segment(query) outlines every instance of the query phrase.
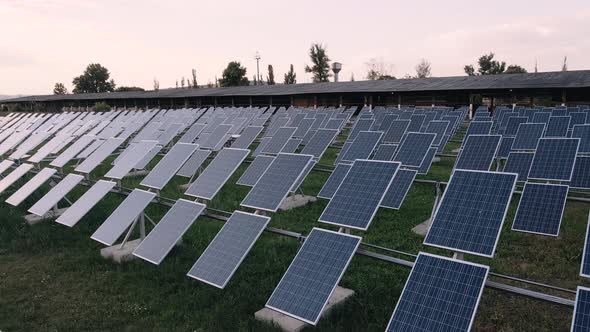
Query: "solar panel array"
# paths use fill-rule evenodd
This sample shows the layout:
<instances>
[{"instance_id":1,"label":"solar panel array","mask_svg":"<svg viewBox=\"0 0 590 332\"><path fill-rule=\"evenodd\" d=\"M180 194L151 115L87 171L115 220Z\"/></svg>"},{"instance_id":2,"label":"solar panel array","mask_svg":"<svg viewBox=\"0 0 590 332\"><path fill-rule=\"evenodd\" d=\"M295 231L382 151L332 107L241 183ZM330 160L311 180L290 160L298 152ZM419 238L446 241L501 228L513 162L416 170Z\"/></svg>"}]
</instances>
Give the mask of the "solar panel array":
<instances>
[{"instance_id":1,"label":"solar panel array","mask_svg":"<svg viewBox=\"0 0 590 332\"><path fill-rule=\"evenodd\" d=\"M564 181L570 181L577 152L579 143L579 139L558 138L542 138L539 141L529 173L529 179Z\"/></svg>"},{"instance_id":2,"label":"solar panel array","mask_svg":"<svg viewBox=\"0 0 590 332\"><path fill-rule=\"evenodd\" d=\"M354 140L343 156L341 160L343 162L352 162L358 159L366 159L370 156L382 137L382 133L380 132L361 131Z\"/></svg>"},{"instance_id":3,"label":"solar panel array","mask_svg":"<svg viewBox=\"0 0 590 332\"><path fill-rule=\"evenodd\" d=\"M534 153L530 152L510 152L508 159L504 167L503 171L509 173L514 173L518 174L518 181L527 181L530 168L534 157Z\"/></svg>"},{"instance_id":4,"label":"solar panel array","mask_svg":"<svg viewBox=\"0 0 590 332\"><path fill-rule=\"evenodd\" d=\"M401 206L418 172L414 170L408 170L402 169L397 172L394 177L392 182L383 199L381 206L386 208L399 209Z\"/></svg>"},{"instance_id":5,"label":"solar panel array","mask_svg":"<svg viewBox=\"0 0 590 332\"><path fill-rule=\"evenodd\" d=\"M159 190L163 188L178 171L194 152L197 148L196 144L177 143L170 150L159 162L149 174L142 180L141 185Z\"/></svg>"},{"instance_id":6,"label":"solar panel array","mask_svg":"<svg viewBox=\"0 0 590 332\"><path fill-rule=\"evenodd\" d=\"M253 160L249 166L236 183L242 185L249 186L253 187L256 183L268 168L273 161L274 161L275 157L271 156L260 155Z\"/></svg>"},{"instance_id":7,"label":"solar panel array","mask_svg":"<svg viewBox=\"0 0 590 332\"><path fill-rule=\"evenodd\" d=\"M44 168L34 176L9 197L7 198L5 202L13 206L17 206L21 203L28 197L36 190L53 176L57 171L52 168Z\"/></svg>"},{"instance_id":8,"label":"solar panel array","mask_svg":"<svg viewBox=\"0 0 590 332\"><path fill-rule=\"evenodd\" d=\"M457 169L477 170L486 171L490 169L500 143L501 135L470 135L468 138L458 157L455 167Z\"/></svg>"},{"instance_id":9,"label":"solar panel array","mask_svg":"<svg viewBox=\"0 0 590 332\"><path fill-rule=\"evenodd\" d=\"M56 219L56 222L72 228L75 225L114 187L115 187L116 183L111 181L99 180L63 213Z\"/></svg>"},{"instance_id":10,"label":"solar panel array","mask_svg":"<svg viewBox=\"0 0 590 332\"><path fill-rule=\"evenodd\" d=\"M558 236L567 196L569 188L567 185L543 184L539 183L526 183L521 197L512 228L512 230L527 232L546 235Z\"/></svg>"},{"instance_id":11,"label":"solar panel array","mask_svg":"<svg viewBox=\"0 0 590 332\"><path fill-rule=\"evenodd\" d=\"M342 182L352 166L353 165L347 164L338 164L335 169L334 169L318 194L317 197L328 199L331 199Z\"/></svg>"},{"instance_id":12,"label":"solar panel array","mask_svg":"<svg viewBox=\"0 0 590 332\"><path fill-rule=\"evenodd\" d=\"M56 185L44 196L32 206L27 211L38 216L43 216L50 210L78 184L85 178L80 175L71 173L73 174L69 174L64 178Z\"/></svg>"},{"instance_id":13,"label":"solar panel array","mask_svg":"<svg viewBox=\"0 0 590 332\"><path fill-rule=\"evenodd\" d=\"M402 166L411 167L420 167L424 159L436 136L436 134L425 133L409 132L404 139L397 151L393 161L400 162Z\"/></svg>"}]
</instances>

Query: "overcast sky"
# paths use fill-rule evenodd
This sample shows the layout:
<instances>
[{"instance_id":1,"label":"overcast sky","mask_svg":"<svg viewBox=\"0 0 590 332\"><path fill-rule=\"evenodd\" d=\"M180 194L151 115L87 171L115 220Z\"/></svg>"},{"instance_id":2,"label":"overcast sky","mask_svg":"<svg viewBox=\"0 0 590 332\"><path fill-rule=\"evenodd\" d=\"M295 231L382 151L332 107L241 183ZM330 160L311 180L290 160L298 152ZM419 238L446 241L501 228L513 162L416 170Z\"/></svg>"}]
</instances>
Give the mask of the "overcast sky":
<instances>
[{"instance_id":1,"label":"overcast sky","mask_svg":"<svg viewBox=\"0 0 590 332\"><path fill-rule=\"evenodd\" d=\"M71 92L72 79L83 71L87 64L97 62L107 67L118 86L138 86L152 90L154 77L159 80L161 88L174 86L177 79L190 76L191 68L196 68L199 85L218 78L228 61L237 60L246 66L251 79L256 71L255 53L259 50L261 57L261 72L265 78L268 64L274 65L276 81L281 81L290 64L294 64L298 83L311 82L311 75L304 72L311 42L325 43L330 59L343 63L340 80L350 80L352 73L357 81L365 78L367 60L377 58L392 66L392 74L398 77L415 73L414 67L423 57L431 62L433 76L463 75L463 65L475 62L482 53L494 51L498 59L533 70L537 60L539 72L560 70L563 57L567 55L569 70L590 69L590 0L511 0L479 1L475 0L419 1L375 0L353 1L304 0L292 1L268 0L261 1L223 0L176 1L72 0L0 0L0 94L51 94L55 82L63 82Z\"/></svg>"}]
</instances>

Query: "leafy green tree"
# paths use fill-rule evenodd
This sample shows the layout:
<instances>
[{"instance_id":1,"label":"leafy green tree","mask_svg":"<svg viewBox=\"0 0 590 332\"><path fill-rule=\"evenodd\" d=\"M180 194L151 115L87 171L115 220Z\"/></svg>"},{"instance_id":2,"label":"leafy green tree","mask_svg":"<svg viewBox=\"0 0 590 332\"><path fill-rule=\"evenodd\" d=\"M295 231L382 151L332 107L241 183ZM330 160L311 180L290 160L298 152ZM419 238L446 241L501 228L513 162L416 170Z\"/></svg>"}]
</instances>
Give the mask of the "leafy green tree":
<instances>
[{"instance_id":1,"label":"leafy green tree","mask_svg":"<svg viewBox=\"0 0 590 332\"><path fill-rule=\"evenodd\" d=\"M108 69L97 63L95 64L89 64L82 75L74 78L73 81L74 86L73 93L89 93L112 92L115 88L114 80L110 79L110 74Z\"/></svg>"},{"instance_id":2,"label":"leafy green tree","mask_svg":"<svg viewBox=\"0 0 590 332\"><path fill-rule=\"evenodd\" d=\"M273 85L275 84L274 75L274 71L273 66L269 64L268 66L268 70L267 83L269 85Z\"/></svg>"},{"instance_id":3,"label":"leafy green tree","mask_svg":"<svg viewBox=\"0 0 590 332\"><path fill-rule=\"evenodd\" d=\"M311 45L309 52L310 59L312 63L312 66L306 65L305 70L306 73L313 73L313 83L324 82L328 82L331 75L329 71L330 71L330 60L326 53L326 49L323 45L318 43L315 43Z\"/></svg>"},{"instance_id":4,"label":"leafy green tree","mask_svg":"<svg viewBox=\"0 0 590 332\"><path fill-rule=\"evenodd\" d=\"M123 92L140 91L145 91L143 88L134 86L126 87L128 86L122 86L115 89L116 92Z\"/></svg>"},{"instance_id":5,"label":"leafy green tree","mask_svg":"<svg viewBox=\"0 0 590 332\"><path fill-rule=\"evenodd\" d=\"M63 95L68 94L68 91L64 84L57 82L59 83L55 83L54 89L53 91L54 95Z\"/></svg>"},{"instance_id":6,"label":"leafy green tree","mask_svg":"<svg viewBox=\"0 0 590 332\"><path fill-rule=\"evenodd\" d=\"M511 65L507 67L504 73L505 74L516 74L527 73L527 70L524 68L518 65Z\"/></svg>"},{"instance_id":7,"label":"leafy green tree","mask_svg":"<svg viewBox=\"0 0 590 332\"><path fill-rule=\"evenodd\" d=\"M367 66L367 73L366 78L369 80L387 80L396 79L396 77L391 74L393 68L393 64L386 64L382 58L372 58L364 64Z\"/></svg>"},{"instance_id":8,"label":"leafy green tree","mask_svg":"<svg viewBox=\"0 0 590 332\"><path fill-rule=\"evenodd\" d=\"M232 61L227 65L222 74L222 78L218 81L222 87L236 86L240 86L249 85L249 81L246 75L247 69L241 66L240 62Z\"/></svg>"},{"instance_id":9,"label":"leafy green tree","mask_svg":"<svg viewBox=\"0 0 590 332\"><path fill-rule=\"evenodd\" d=\"M472 65L468 65L463 68L466 74L470 76L481 75L490 75L501 74L505 72L506 68L506 64L504 61L500 61L494 60L495 53L491 52L488 54L482 55L478 60L478 65L479 67L476 75L475 69Z\"/></svg>"},{"instance_id":10,"label":"leafy green tree","mask_svg":"<svg viewBox=\"0 0 590 332\"><path fill-rule=\"evenodd\" d=\"M284 84L296 84L296 74L294 71L294 69L293 64L290 64L290 68L288 72L285 74L284 75Z\"/></svg>"},{"instance_id":11,"label":"leafy green tree","mask_svg":"<svg viewBox=\"0 0 590 332\"><path fill-rule=\"evenodd\" d=\"M416 78L427 78L431 76L431 66L430 62L424 59L422 59L420 63L416 65L415 69L416 71Z\"/></svg>"},{"instance_id":12,"label":"leafy green tree","mask_svg":"<svg viewBox=\"0 0 590 332\"><path fill-rule=\"evenodd\" d=\"M109 105L105 102L96 102L94 106L94 111L99 112L103 112L110 111L111 109L110 105Z\"/></svg>"}]
</instances>

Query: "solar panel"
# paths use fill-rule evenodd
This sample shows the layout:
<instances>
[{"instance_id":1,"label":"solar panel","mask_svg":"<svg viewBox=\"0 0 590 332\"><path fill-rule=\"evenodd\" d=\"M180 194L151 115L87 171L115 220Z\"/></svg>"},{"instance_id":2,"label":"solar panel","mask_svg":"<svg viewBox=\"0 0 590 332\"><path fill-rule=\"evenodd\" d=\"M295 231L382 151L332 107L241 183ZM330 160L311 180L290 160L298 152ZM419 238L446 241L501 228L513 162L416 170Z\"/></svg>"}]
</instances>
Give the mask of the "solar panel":
<instances>
[{"instance_id":1,"label":"solar panel","mask_svg":"<svg viewBox=\"0 0 590 332\"><path fill-rule=\"evenodd\" d=\"M590 250L590 213L589 215L587 225L585 241L584 245L581 265L580 276L587 277L585 278L590 278L590 254L589 256Z\"/></svg>"},{"instance_id":2,"label":"solar panel","mask_svg":"<svg viewBox=\"0 0 590 332\"><path fill-rule=\"evenodd\" d=\"M145 169L154 157L161 151L163 147L158 145L156 145L153 149L148 152L143 159L134 166L135 169L141 170Z\"/></svg>"},{"instance_id":3,"label":"solar panel","mask_svg":"<svg viewBox=\"0 0 590 332\"><path fill-rule=\"evenodd\" d=\"M123 139L117 138L109 138L94 152L80 164L74 169L78 172L89 174L93 170L111 154L123 143Z\"/></svg>"},{"instance_id":4,"label":"solar panel","mask_svg":"<svg viewBox=\"0 0 590 332\"><path fill-rule=\"evenodd\" d=\"M331 174L327 181L324 184L317 196L320 198L331 199L342 182L344 178L352 166L348 164L338 164Z\"/></svg>"},{"instance_id":5,"label":"solar panel","mask_svg":"<svg viewBox=\"0 0 590 332\"><path fill-rule=\"evenodd\" d=\"M200 175L190 186L185 193L187 195L209 200L213 199L218 192L243 161L249 154L251 150L245 149L240 149L226 148L221 150Z\"/></svg>"},{"instance_id":6,"label":"solar panel","mask_svg":"<svg viewBox=\"0 0 590 332\"><path fill-rule=\"evenodd\" d=\"M515 173L519 175L517 181L527 181L530 168L534 156L534 152L511 152L505 165L503 171L509 173Z\"/></svg>"},{"instance_id":7,"label":"solar panel","mask_svg":"<svg viewBox=\"0 0 590 332\"><path fill-rule=\"evenodd\" d=\"M584 332L590 330L590 288L578 286L576 295L576 299L572 321L571 332Z\"/></svg>"},{"instance_id":8,"label":"solar panel","mask_svg":"<svg viewBox=\"0 0 590 332\"><path fill-rule=\"evenodd\" d=\"M237 182L236 184L253 187L256 183L268 168L273 161L274 161L275 157L271 156L260 155L255 158L250 165L242 175Z\"/></svg>"},{"instance_id":9,"label":"solar panel","mask_svg":"<svg viewBox=\"0 0 590 332\"><path fill-rule=\"evenodd\" d=\"M551 112L535 112L533 115L531 122L538 123L543 123L547 124L551 115Z\"/></svg>"},{"instance_id":10,"label":"solar panel","mask_svg":"<svg viewBox=\"0 0 590 332\"><path fill-rule=\"evenodd\" d=\"M56 170L52 168L44 168L39 172L25 184L22 186L14 193L8 198L6 199L6 203L11 204L9 205L17 206L21 203L28 197L44 183L52 177L56 172Z\"/></svg>"},{"instance_id":11,"label":"solar panel","mask_svg":"<svg viewBox=\"0 0 590 332\"><path fill-rule=\"evenodd\" d=\"M578 153L585 154L589 154L590 152L590 124L585 124L587 125L578 125L574 126L572 136L572 138L579 138L580 142L579 146Z\"/></svg>"},{"instance_id":12,"label":"solar panel","mask_svg":"<svg viewBox=\"0 0 590 332\"><path fill-rule=\"evenodd\" d=\"M469 125L469 126L466 133L466 137L470 136L471 135L489 135L491 132L491 130L493 123L492 121L472 121Z\"/></svg>"},{"instance_id":13,"label":"solar panel","mask_svg":"<svg viewBox=\"0 0 590 332\"><path fill-rule=\"evenodd\" d=\"M60 168L64 166L82 150L94 140L94 137L86 135L81 137L77 140L53 160L49 165Z\"/></svg>"},{"instance_id":14,"label":"solar panel","mask_svg":"<svg viewBox=\"0 0 590 332\"><path fill-rule=\"evenodd\" d=\"M342 128L342 124L343 126L345 120L343 119L331 119L327 121L323 129L334 129L339 130Z\"/></svg>"},{"instance_id":15,"label":"solar panel","mask_svg":"<svg viewBox=\"0 0 590 332\"><path fill-rule=\"evenodd\" d=\"M74 157L77 159L84 159L91 155L97 149L106 141L102 139L96 139L79 153Z\"/></svg>"},{"instance_id":16,"label":"solar panel","mask_svg":"<svg viewBox=\"0 0 590 332\"><path fill-rule=\"evenodd\" d=\"M69 174L58 183L44 196L38 201L30 208L29 207L28 212L32 213L38 216L43 216L50 210L78 184L85 178L81 175L75 174Z\"/></svg>"},{"instance_id":17,"label":"solar panel","mask_svg":"<svg viewBox=\"0 0 590 332\"><path fill-rule=\"evenodd\" d=\"M281 151L283 153L295 153L295 152L301 143L302 141L302 139L300 139L290 138L287 143L283 148Z\"/></svg>"},{"instance_id":18,"label":"solar panel","mask_svg":"<svg viewBox=\"0 0 590 332\"><path fill-rule=\"evenodd\" d=\"M432 144L435 146L439 146L443 140L443 138L448 129L450 124L449 121L442 121L434 120L430 122L429 122L427 127L425 131L427 133L433 133L437 134Z\"/></svg>"},{"instance_id":19,"label":"solar panel","mask_svg":"<svg viewBox=\"0 0 590 332\"><path fill-rule=\"evenodd\" d=\"M281 152L282 148L286 145L288 141L292 136L296 128L292 127L283 127L279 128L267 144L263 148L261 152L269 154L277 154Z\"/></svg>"},{"instance_id":20,"label":"solar panel","mask_svg":"<svg viewBox=\"0 0 590 332\"><path fill-rule=\"evenodd\" d=\"M394 144L380 144L372 159L375 160L391 161L393 158L398 147L398 145Z\"/></svg>"},{"instance_id":21,"label":"solar panel","mask_svg":"<svg viewBox=\"0 0 590 332\"><path fill-rule=\"evenodd\" d=\"M342 159L352 144L352 142L345 142L342 147L339 154L338 154L334 164L338 164L342 162Z\"/></svg>"},{"instance_id":22,"label":"solar panel","mask_svg":"<svg viewBox=\"0 0 590 332\"><path fill-rule=\"evenodd\" d=\"M267 302L266 307L314 325L317 323L323 310L349 264L361 241L361 237L314 228L311 232Z\"/></svg>"},{"instance_id":23,"label":"solar panel","mask_svg":"<svg viewBox=\"0 0 590 332\"><path fill-rule=\"evenodd\" d=\"M241 203L241 206L269 211L276 212L282 202L289 192L292 186L303 172L313 156L300 154L286 154L280 153L275 159Z\"/></svg>"},{"instance_id":24,"label":"solar panel","mask_svg":"<svg viewBox=\"0 0 590 332\"><path fill-rule=\"evenodd\" d=\"M410 124L407 129L408 132L420 132L423 125L425 121L426 116L422 114L415 114L410 117Z\"/></svg>"},{"instance_id":25,"label":"solar panel","mask_svg":"<svg viewBox=\"0 0 590 332\"><path fill-rule=\"evenodd\" d=\"M194 123L183 135L179 140L178 142L185 143L193 143L206 126L205 124L198 123Z\"/></svg>"},{"instance_id":26,"label":"solar panel","mask_svg":"<svg viewBox=\"0 0 590 332\"><path fill-rule=\"evenodd\" d=\"M400 209L403 202L416 176L417 172L418 171L402 169L397 172L380 205L382 207L394 209Z\"/></svg>"},{"instance_id":27,"label":"solar panel","mask_svg":"<svg viewBox=\"0 0 590 332\"><path fill-rule=\"evenodd\" d=\"M212 152L209 150L205 150L197 149L185 163L180 169L177 173L177 175L185 177L191 178L203 164Z\"/></svg>"},{"instance_id":28,"label":"solar panel","mask_svg":"<svg viewBox=\"0 0 590 332\"><path fill-rule=\"evenodd\" d=\"M69 227L73 227L117 184L111 181L99 180L63 213L56 220L56 222Z\"/></svg>"},{"instance_id":29,"label":"solar panel","mask_svg":"<svg viewBox=\"0 0 590 332\"><path fill-rule=\"evenodd\" d=\"M8 160L4 160L0 162L0 175L2 174L10 168L14 163L14 161Z\"/></svg>"},{"instance_id":30,"label":"solar panel","mask_svg":"<svg viewBox=\"0 0 590 332\"><path fill-rule=\"evenodd\" d=\"M117 179L121 179L125 176L156 146L157 141L142 141L133 144L133 146L128 147L129 152L124 155L104 176L110 178Z\"/></svg>"},{"instance_id":31,"label":"solar panel","mask_svg":"<svg viewBox=\"0 0 590 332\"><path fill-rule=\"evenodd\" d=\"M143 259L153 264L159 265L194 222L201 214L205 210L206 205L182 199L178 199L175 203L159 222L134 251L133 255Z\"/></svg>"},{"instance_id":32,"label":"solar panel","mask_svg":"<svg viewBox=\"0 0 590 332\"><path fill-rule=\"evenodd\" d=\"M313 155L317 159L321 158L321 157L337 135L338 131L334 129L318 129L300 153L305 154Z\"/></svg>"},{"instance_id":33,"label":"solar panel","mask_svg":"<svg viewBox=\"0 0 590 332\"><path fill-rule=\"evenodd\" d=\"M92 239L110 247L122 235L124 231L128 229L148 205L157 195L154 193L138 189L134 189L116 209L112 213L91 236Z\"/></svg>"},{"instance_id":34,"label":"solar panel","mask_svg":"<svg viewBox=\"0 0 590 332\"><path fill-rule=\"evenodd\" d=\"M517 133L520 124L525 123L528 121L528 117L516 116L512 117L511 116L508 120L507 126L504 132L504 136L515 136Z\"/></svg>"},{"instance_id":35,"label":"solar panel","mask_svg":"<svg viewBox=\"0 0 590 332\"><path fill-rule=\"evenodd\" d=\"M202 141L202 143L200 143L200 147L206 149L213 149L223 140L227 133L231 130L233 126L231 125L220 124L220 125L215 128L207 138L206 140Z\"/></svg>"},{"instance_id":36,"label":"solar panel","mask_svg":"<svg viewBox=\"0 0 590 332\"><path fill-rule=\"evenodd\" d=\"M571 181L565 183L569 183L570 188L583 189L590 189L590 157L586 156L578 156L576 159L572 175Z\"/></svg>"},{"instance_id":37,"label":"solar panel","mask_svg":"<svg viewBox=\"0 0 590 332\"><path fill-rule=\"evenodd\" d=\"M195 151L199 145L193 144L177 143L170 150L159 162L146 177L142 180L141 185L159 190L163 188L178 171L181 167Z\"/></svg>"},{"instance_id":38,"label":"solar panel","mask_svg":"<svg viewBox=\"0 0 590 332\"><path fill-rule=\"evenodd\" d=\"M311 160L305 168L298 178L294 183L290 189L290 192L295 192L301 185L307 176L311 171L316 164L316 161L312 160Z\"/></svg>"},{"instance_id":39,"label":"solar panel","mask_svg":"<svg viewBox=\"0 0 590 332\"><path fill-rule=\"evenodd\" d=\"M513 224L512 230L546 235L559 236L559 230L564 210L569 187L566 185L544 184L538 183L525 183L523 191Z\"/></svg>"},{"instance_id":40,"label":"solar panel","mask_svg":"<svg viewBox=\"0 0 590 332\"><path fill-rule=\"evenodd\" d=\"M574 126L578 125L582 125L586 123L587 121L587 114L584 112L570 112L568 115L570 116L569 129L573 129Z\"/></svg>"},{"instance_id":41,"label":"solar panel","mask_svg":"<svg viewBox=\"0 0 590 332\"><path fill-rule=\"evenodd\" d=\"M496 156L498 158L504 159L508 158L510 152L515 138L513 137L502 137Z\"/></svg>"},{"instance_id":42,"label":"solar panel","mask_svg":"<svg viewBox=\"0 0 590 332\"><path fill-rule=\"evenodd\" d=\"M541 138L539 142L529 173L529 179L564 181L570 181L577 152L579 143L579 139L558 138Z\"/></svg>"},{"instance_id":43,"label":"solar panel","mask_svg":"<svg viewBox=\"0 0 590 332\"><path fill-rule=\"evenodd\" d=\"M486 171L490 169L500 143L502 135L470 135L468 138L458 157L455 168L460 169L479 170Z\"/></svg>"},{"instance_id":44,"label":"solar panel","mask_svg":"<svg viewBox=\"0 0 590 332\"><path fill-rule=\"evenodd\" d=\"M426 175L429 171L433 162L434 159L437 152L437 148L430 148L427 153L421 165L418 169L418 175Z\"/></svg>"},{"instance_id":45,"label":"solar panel","mask_svg":"<svg viewBox=\"0 0 590 332\"><path fill-rule=\"evenodd\" d=\"M489 271L489 267L477 264L420 252L407 281L386 329L387 332L400 331L470 331Z\"/></svg>"},{"instance_id":46,"label":"solar panel","mask_svg":"<svg viewBox=\"0 0 590 332\"><path fill-rule=\"evenodd\" d=\"M264 137L264 139L263 137L254 151L253 154L254 158L255 157L261 154L266 145L270 142L271 138L272 137Z\"/></svg>"},{"instance_id":47,"label":"solar panel","mask_svg":"<svg viewBox=\"0 0 590 332\"><path fill-rule=\"evenodd\" d=\"M293 133L293 137L299 138L303 138L306 134L309 131L316 120L311 118L303 118L297 127L297 130Z\"/></svg>"},{"instance_id":48,"label":"solar panel","mask_svg":"<svg viewBox=\"0 0 590 332\"><path fill-rule=\"evenodd\" d=\"M437 208L428 233L425 239L424 244L456 251L489 257L493 257L502 226L507 212L516 181L517 175L509 173L487 172L467 170L454 170L448 185Z\"/></svg>"},{"instance_id":49,"label":"solar panel","mask_svg":"<svg viewBox=\"0 0 590 332\"><path fill-rule=\"evenodd\" d=\"M320 217L319 221L325 223L332 224L349 228L364 230L368 228L382 201L400 165L398 162L392 162L369 160L359 160L357 159L345 177Z\"/></svg>"},{"instance_id":50,"label":"solar panel","mask_svg":"<svg viewBox=\"0 0 590 332\"><path fill-rule=\"evenodd\" d=\"M16 168L10 173L0 180L0 194L4 192L5 190L11 186L18 180L27 173L33 168L32 164L25 163L20 165Z\"/></svg>"},{"instance_id":51,"label":"solar panel","mask_svg":"<svg viewBox=\"0 0 590 332\"><path fill-rule=\"evenodd\" d=\"M545 123L522 123L520 125L512 146L512 150L535 150L539 140L543 135L545 128Z\"/></svg>"},{"instance_id":52,"label":"solar panel","mask_svg":"<svg viewBox=\"0 0 590 332\"><path fill-rule=\"evenodd\" d=\"M225 223L223 227L211 242L187 274L190 277L222 289L225 287L250 250L270 221L270 217L262 216L239 211L235 211Z\"/></svg>"},{"instance_id":53,"label":"solar panel","mask_svg":"<svg viewBox=\"0 0 590 332\"><path fill-rule=\"evenodd\" d=\"M401 163L402 166L411 167L419 167L422 163L436 135L429 133L424 133L408 132L398 150L393 160Z\"/></svg>"},{"instance_id":54,"label":"solar panel","mask_svg":"<svg viewBox=\"0 0 590 332\"><path fill-rule=\"evenodd\" d=\"M340 161L347 162L352 162L357 159L366 159L370 156L377 145L381 139L383 132L377 132L361 131L354 140Z\"/></svg>"},{"instance_id":55,"label":"solar panel","mask_svg":"<svg viewBox=\"0 0 590 332\"><path fill-rule=\"evenodd\" d=\"M567 137L568 130L570 121L570 116L550 116L545 133L544 137Z\"/></svg>"},{"instance_id":56,"label":"solar panel","mask_svg":"<svg viewBox=\"0 0 590 332\"><path fill-rule=\"evenodd\" d=\"M253 142L258 136L263 129L263 126L247 126L242 132L239 138L234 141L231 146L232 148L247 149Z\"/></svg>"},{"instance_id":57,"label":"solar panel","mask_svg":"<svg viewBox=\"0 0 590 332\"><path fill-rule=\"evenodd\" d=\"M369 131L374 122L374 119L370 118L368 119L357 119L347 139L349 141L353 141L356 137L361 131Z\"/></svg>"}]
</instances>

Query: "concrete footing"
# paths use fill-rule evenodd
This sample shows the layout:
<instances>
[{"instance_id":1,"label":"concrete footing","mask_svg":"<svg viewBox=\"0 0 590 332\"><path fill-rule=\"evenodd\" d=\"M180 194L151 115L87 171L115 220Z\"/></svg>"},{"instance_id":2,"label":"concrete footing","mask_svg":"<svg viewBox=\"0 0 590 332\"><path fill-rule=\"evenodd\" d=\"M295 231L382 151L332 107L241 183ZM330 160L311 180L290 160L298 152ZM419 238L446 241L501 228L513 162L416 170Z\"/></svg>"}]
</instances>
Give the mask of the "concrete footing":
<instances>
[{"instance_id":1,"label":"concrete footing","mask_svg":"<svg viewBox=\"0 0 590 332\"><path fill-rule=\"evenodd\" d=\"M461 149L459 148L455 148L457 149L453 149L452 152L455 153L459 153Z\"/></svg>"},{"instance_id":2,"label":"concrete footing","mask_svg":"<svg viewBox=\"0 0 590 332\"><path fill-rule=\"evenodd\" d=\"M437 163L441 161L440 157L434 157L432 163Z\"/></svg>"},{"instance_id":3,"label":"concrete footing","mask_svg":"<svg viewBox=\"0 0 590 332\"><path fill-rule=\"evenodd\" d=\"M45 220L50 219L56 218L63 214L67 208L60 208L62 209L50 210L49 212L42 216L34 215L35 214L25 215L24 218L26 223L30 225L33 225Z\"/></svg>"},{"instance_id":4,"label":"concrete footing","mask_svg":"<svg viewBox=\"0 0 590 332\"><path fill-rule=\"evenodd\" d=\"M422 236L426 236L427 233L431 224L431 218L428 218L427 220L420 224L419 224L413 228L412 229L413 232L417 234Z\"/></svg>"},{"instance_id":5,"label":"concrete footing","mask_svg":"<svg viewBox=\"0 0 590 332\"><path fill-rule=\"evenodd\" d=\"M100 250L101 255L103 258L112 260L117 263L121 263L125 262L130 261L136 258L133 254L133 251L137 248L141 241L141 239L135 239L137 240L128 241L123 247L119 244L110 247L104 248Z\"/></svg>"},{"instance_id":6,"label":"concrete footing","mask_svg":"<svg viewBox=\"0 0 590 332\"><path fill-rule=\"evenodd\" d=\"M255 317L257 320L276 325L284 331L289 332L297 332L310 325L309 324L281 313L268 308L263 308L255 313ZM325 316L337 305L342 303L354 294L353 290L348 289L337 286L331 296L321 316Z\"/></svg>"},{"instance_id":7,"label":"concrete footing","mask_svg":"<svg viewBox=\"0 0 590 332\"><path fill-rule=\"evenodd\" d=\"M130 172L124 177L135 177L147 175L149 172L146 170L135 170Z\"/></svg>"},{"instance_id":8,"label":"concrete footing","mask_svg":"<svg viewBox=\"0 0 590 332\"><path fill-rule=\"evenodd\" d=\"M190 185L190 183L186 183L188 184L183 184L178 186L180 190L187 190Z\"/></svg>"},{"instance_id":9,"label":"concrete footing","mask_svg":"<svg viewBox=\"0 0 590 332\"><path fill-rule=\"evenodd\" d=\"M292 209L306 205L309 203L317 202L317 198L313 196L301 195L302 194L297 194L288 197L283 201L279 209L284 211Z\"/></svg>"}]
</instances>

